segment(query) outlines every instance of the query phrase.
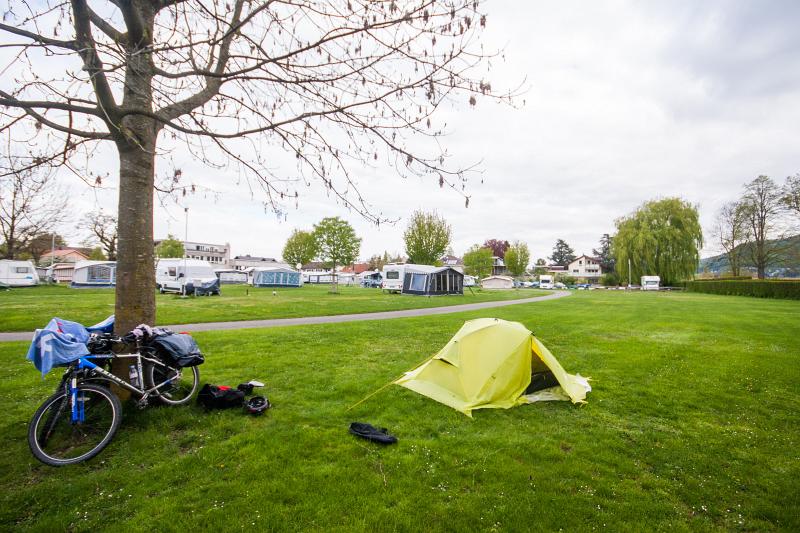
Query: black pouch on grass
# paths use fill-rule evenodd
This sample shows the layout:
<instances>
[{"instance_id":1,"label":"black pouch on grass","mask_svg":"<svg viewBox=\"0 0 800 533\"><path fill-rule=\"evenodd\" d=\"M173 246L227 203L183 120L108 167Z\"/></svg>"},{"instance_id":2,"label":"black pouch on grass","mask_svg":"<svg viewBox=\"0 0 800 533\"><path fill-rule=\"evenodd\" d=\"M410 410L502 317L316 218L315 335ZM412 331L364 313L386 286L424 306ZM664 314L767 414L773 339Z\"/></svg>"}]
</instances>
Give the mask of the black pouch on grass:
<instances>
[{"instance_id":1,"label":"black pouch on grass","mask_svg":"<svg viewBox=\"0 0 800 533\"><path fill-rule=\"evenodd\" d=\"M191 336L184 334L170 334L154 337L149 343L150 346L155 349L157 354L161 359L169 364L173 364L179 367L187 367L200 365L204 362L204 358L197 344Z\"/></svg>"},{"instance_id":2,"label":"black pouch on grass","mask_svg":"<svg viewBox=\"0 0 800 533\"><path fill-rule=\"evenodd\" d=\"M218 386L209 384L205 384L201 389L197 397L197 402L202 405L207 409L225 409L239 407L243 407L245 395L242 391L226 386Z\"/></svg>"}]
</instances>

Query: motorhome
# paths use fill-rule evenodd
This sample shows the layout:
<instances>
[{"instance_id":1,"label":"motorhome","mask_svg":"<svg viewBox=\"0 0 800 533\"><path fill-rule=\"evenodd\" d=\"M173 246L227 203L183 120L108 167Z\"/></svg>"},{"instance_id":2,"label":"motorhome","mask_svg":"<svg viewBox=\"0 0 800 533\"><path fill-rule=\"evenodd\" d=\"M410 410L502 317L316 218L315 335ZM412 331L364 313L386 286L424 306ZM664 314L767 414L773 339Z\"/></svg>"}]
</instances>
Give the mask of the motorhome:
<instances>
[{"instance_id":1,"label":"motorhome","mask_svg":"<svg viewBox=\"0 0 800 533\"><path fill-rule=\"evenodd\" d=\"M389 263L384 266L381 273L382 277L382 283L381 288L386 291L393 292L401 292L403 287L403 280L404 282L406 264L402 263Z\"/></svg>"},{"instance_id":2,"label":"motorhome","mask_svg":"<svg viewBox=\"0 0 800 533\"><path fill-rule=\"evenodd\" d=\"M192 294L197 293L203 293L220 294L219 279L216 275L212 266L209 262L203 260L180 258L159 259L156 269L156 287L162 293L168 292Z\"/></svg>"},{"instance_id":3,"label":"motorhome","mask_svg":"<svg viewBox=\"0 0 800 533\"><path fill-rule=\"evenodd\" d=\"M641 276L641 290L645 291L649 290L653 290L658 291L660 283L660 276Z\"/></svg>"},{"instance_id":4,"label":"motorhome","mask_svg":"<svg viewBox=\"0 0 800 533\"><path fill-rule=\"evenodd\" d=\"M539 288L544 289L553 289L554 285L553 276L551 275L539 275Z\"/></svg>"},{"instance_id":5,"label":"motorhome","mask_svg":"<svg viewBox=\"0 0 800 533\"><path fill-rule=\"evenodd\" d=\"M39 277L33 264L29 261L4 260L0 260L0 286L12 287L36 286L39 282Z\"/></svg>"}]
</instances>

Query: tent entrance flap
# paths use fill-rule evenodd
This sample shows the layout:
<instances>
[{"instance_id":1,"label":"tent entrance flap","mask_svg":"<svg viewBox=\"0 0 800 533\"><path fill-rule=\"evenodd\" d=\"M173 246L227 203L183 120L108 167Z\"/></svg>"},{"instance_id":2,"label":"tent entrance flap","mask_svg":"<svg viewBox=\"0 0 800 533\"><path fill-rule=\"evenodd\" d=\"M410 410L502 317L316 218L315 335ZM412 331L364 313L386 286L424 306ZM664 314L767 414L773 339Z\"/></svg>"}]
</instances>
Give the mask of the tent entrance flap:
<instances>
[{"instance_id":1,"label":"tent entrance flap","mask_svg":"<svg viewBox=\"0 0 800 533\"><path fill-rule=\"evenodd\" d=\"M586 393L591 390L586 379L578 375L568 374L548 349L522 324L491 318L485 318L466 322L450 341L434 356L393 382L451 407L471 417L473 409L492 408L508 408L534 401L563 399L578 403L585 402ZM526 396L525 392L530 384L532 372L542 370L542 366L550 371L559 384Z\"/></svg>"}]
</instances>

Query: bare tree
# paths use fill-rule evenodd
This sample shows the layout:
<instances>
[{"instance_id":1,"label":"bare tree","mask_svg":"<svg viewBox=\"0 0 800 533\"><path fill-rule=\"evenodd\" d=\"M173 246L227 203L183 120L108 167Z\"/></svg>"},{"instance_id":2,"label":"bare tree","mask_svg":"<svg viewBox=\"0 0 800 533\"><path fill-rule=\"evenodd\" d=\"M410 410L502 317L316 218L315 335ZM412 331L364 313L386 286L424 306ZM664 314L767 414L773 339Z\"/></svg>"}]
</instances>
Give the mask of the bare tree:
<instances>
[{"instance_id":1,"label":"bare tree","mask_svg":"<svg viewBox=\"0 0 800 533\"><path fill-rule=\"evenodd\" d=\"M745 191L741 200L741 204L746 220L751 239L750 251L751 259L757 270L758 279L764 279L768 266L773 266L779 259L785 246L781 241L784 236L782 232L782 218L785 209L782 203L782 190L769 176L760 175L756 179L745 185Z\"/></svg>"},{"instance_id":2,"label":"bare tree","mask_svg":"<svg viewBox=\"0 0 800 533\"><path fill-rule=\"evenodd\" d=\"M54 227L66 219L67 198L63 191L56 185L52 171L22 168L16 167L17 159L7 155L0 164L0 237L3 243L4 258L13 259L21 252L25 251L36 238L47 232L51 232Z\"/></svg>"},{"instance_id":3,"label":"bare tree","mask_svg":"<svg viewBox=\"0 0 800 533\"><path fill-rule=\"evenodd\" d=\"M112 215L106 214L101 210L96 212L87 213L79 223L77 228L87 230L91 234L87 242L92 245L98 242L108 260L115 261L117 254L118 228L117 218Z\"/></svg>"},{"instance_id":4,"label":"bare tree","mask_svg":"<svg viewBox=\"0 0 800 533\"><path fill-rule=\"evenodd\" d=\"M789 210L796 216L800 217L800 173L793 176L787 176L784 188L784 203L788 210Z\"/></svg>"},{"instance_id":5,"label":"bare tree","mask_svg":"<svg viewBox=\"0 0 800 533\"><path fill-rule=\"evenodd\" d=\"M740 274L745 246L748 242L750 233L747 211L741 202L728 202L722 206L718 212L713 231L713 235L726 254L733 276L739 276Z\"/></svg>"},{"instance_id":6,"label":"bare tree","mask_svg":"<svg viewBox=\"0 0 800 533\"><path fill-rule=\"evenodd\" d=\"M100 141L114 145L119 155L119 237L116 315L120 330L155 319L152 229L153 189L187 191L178 171L164 183L155 183L156 156L181 145L197 159L217 168L235 164L250 185L260 186L268 206L279 213L297 202L300 188L316 182L328 189L331 198L379 224L384 219L362 196L350 168L388 163L400 173L426 176L463 194L469 169L445 166L446 152L435 142L424 144L433 151L424 151L411 137L439 137L444 125L433 115L443 102L454 98L474 106L481 96L508 100L512 95L495 96L488 81L472 76L488 57L477 40L487 20L480 0L460 0L407 2L363 0L312 1L308 0L229 0L111 0L90 4L85 0L11 4L0 27L11 39L3 46L16 49L14 77L4 74L0 99L0 130L22 128L51 149L32 158L28 164L77 165L77 154L89 154ZM288 178L275 162L290 158L297 167L296 174Z\"/></svg>"}]
</instances>

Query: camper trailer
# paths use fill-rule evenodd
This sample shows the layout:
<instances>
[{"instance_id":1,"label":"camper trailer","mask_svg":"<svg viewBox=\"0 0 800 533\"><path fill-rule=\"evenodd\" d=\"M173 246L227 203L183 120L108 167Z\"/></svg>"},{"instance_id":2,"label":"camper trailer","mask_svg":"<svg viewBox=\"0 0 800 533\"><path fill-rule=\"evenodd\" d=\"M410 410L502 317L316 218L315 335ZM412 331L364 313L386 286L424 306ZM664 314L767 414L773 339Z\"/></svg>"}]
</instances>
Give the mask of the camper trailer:
<instances>
[{"instance_id":1,"label":"camper trailer","mask_svg":"<svg viewBox=\"0 0 800 533\"><path fill-rule=\"evenodd\" d=\"M179 258L159 259L156 269L156 287L162 293L169 292L180 293L184 292L184 285L186 294L220 294L219 281L210 263L202 260Z\"/></svg>"},{"instance_id":2,"label":"camper trailer","mask_svg":"<svg viewBox=\"0 0 800 533\"><path fill-rule=\"evenodd\" d=\"M39 277L33 264L29 261L0 260L0 287L17 287L34 286L39 283Z\"/></svg>"},{"instance_id":3,"label":"camper trailer","mask_svg":"<svg viewBox=\"0 0 800 533\"><path fill-rule=\"evenodd\" d=\"M641 290L645 291L652 290L658 291L660 283L660 276L641 276Z\"/></svg>"},{"instance_id":4,"label":"camper trailer","mask_svg":"<svg viewBox=\"0 0 800 533\"><path fill-rule=\"evenodd\" d=\"M514 281L512 277L506 276L501 276L491 276L481 279L481 289L514 289Z\"/></svg>"},{"instance_id":5,"label":"camper trailer","mask_svg":"<svg viewBox=\"0 0 800 533\"><path fill-rule=\"evenodd\" d=\"M382 283L381 288L386 291L393 292L401 292L403 288L403 284L406 264L390 263L384 266L381 273L382 277Z\"/></svg>"},{"instance_id":6,"label":"camper trailer","mask_svg":"<svg viewBox=\"0 0 800 533\"><path fill-rule=\"evenodd\" d=\"M472 287L476 286L477 282L475 277L470 275L465 275L464 278L464 287Z\"/></svg>"},{"instance_id":7,"label":"camper trailer","mask_svg":"<svg viewBox=\"0 0 800 533\"><path fill-rule=\"evenodd\" d=\"M71 288L108 288L115 287L116 281L116 261L79 261L75 263L73 276L70 285Z\"/></svg>"},{"instance_id":8,"label":"camper trailer","mask_svg":"<svg viewBox=\"0 0 800 533\"><path fill-rule=\"evenodd\" d=\"M539 288L544 289L553 289L554 285L553 276L551 275L539 275Z\"/></svg>"},{"instance_id":9,"label":"camper trailer","mask_svg":"<svg viewBox=\"0 0 800 533\"><path fill-rule=\"evenodd\" d=\"M221 284L244 284L248 283L248 273L242 270L228 269L215 269L214 272L219 279Z\"/></svg>"}]
</instances>

